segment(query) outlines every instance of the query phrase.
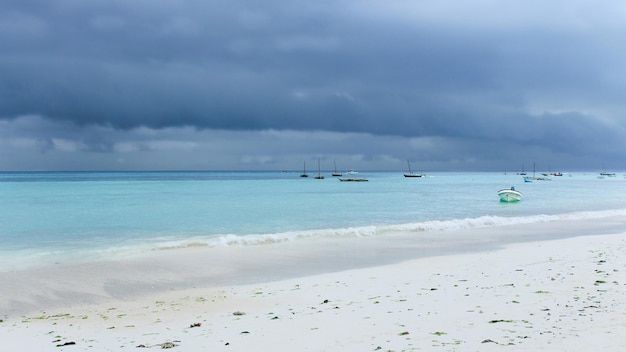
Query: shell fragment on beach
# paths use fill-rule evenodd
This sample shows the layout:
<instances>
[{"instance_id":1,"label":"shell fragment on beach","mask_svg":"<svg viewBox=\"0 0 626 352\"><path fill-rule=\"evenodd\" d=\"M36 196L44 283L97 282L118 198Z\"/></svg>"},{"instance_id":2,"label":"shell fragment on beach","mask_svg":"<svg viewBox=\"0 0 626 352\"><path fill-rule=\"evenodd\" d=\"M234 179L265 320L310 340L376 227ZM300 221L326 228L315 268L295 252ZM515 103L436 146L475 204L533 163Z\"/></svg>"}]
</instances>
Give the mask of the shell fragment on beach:
<instances>
[{"instance_id":1,"label":"shell fragment on beach","mask_svg":"<svg viewBox=\"0 0 626 352\"><path fill-rule=\"evenodd\" d=\"M162 349L167 349L172 348L177 346L178 345L173 342L166 342L159 345Z\"/></svg>"}]
</instances>

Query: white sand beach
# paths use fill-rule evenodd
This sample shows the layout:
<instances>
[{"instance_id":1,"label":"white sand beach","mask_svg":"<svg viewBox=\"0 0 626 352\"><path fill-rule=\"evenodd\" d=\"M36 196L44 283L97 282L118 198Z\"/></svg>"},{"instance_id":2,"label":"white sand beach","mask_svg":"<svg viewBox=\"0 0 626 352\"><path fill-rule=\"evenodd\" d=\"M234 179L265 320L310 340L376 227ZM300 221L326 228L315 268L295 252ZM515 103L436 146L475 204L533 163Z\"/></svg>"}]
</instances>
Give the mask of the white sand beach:
<instances>
[{"instance_id":1,"label":"white sand beach","mask_svg":"<svg viewBox=\"0 0 626 352\"><path fill-rule=\"evenodd\" d=\"M580 229L594 235L551 240L489 245L485 242L470 252L434 250L411 257L404 250L406 243L396 241L398 260L389 260L395 254L393 246L385 247L384 252L368 253L375 245L349 247L359 239L343 241L343 260L335 255L324 257L319 253L328 253L323 241L317 244L317 274L296 250L285 252L293 243L262 246L265 257L260 261L275 269L282 262L295 270L266 272L264 265L251 266L250 247L211 249L212 257L203 259L209 249L176 250L159 254L159 260L136 260L69 266L47 269L0 273L3 283L0 292L0 351L135 351L170 348L174 351L583 351L622 351L626 342L626 232L613 230L604 235L590 229L604 228L597 222L593 224L569 224L567 228L550 224L526 225L522 232L528 233L542 228L547 233ZM465 229L465 233L485 238L506 228ZM356 260L361 257L387 258L369 263ZM232 276L247 267L249 271L242 280ZM227 258L238 251L239 267ZM615 227L624 229L622 219L614 219ZM210 281L202 274L223 279ZM376 244L383 239L366 239Z\"/></svg>"}]
</instances>

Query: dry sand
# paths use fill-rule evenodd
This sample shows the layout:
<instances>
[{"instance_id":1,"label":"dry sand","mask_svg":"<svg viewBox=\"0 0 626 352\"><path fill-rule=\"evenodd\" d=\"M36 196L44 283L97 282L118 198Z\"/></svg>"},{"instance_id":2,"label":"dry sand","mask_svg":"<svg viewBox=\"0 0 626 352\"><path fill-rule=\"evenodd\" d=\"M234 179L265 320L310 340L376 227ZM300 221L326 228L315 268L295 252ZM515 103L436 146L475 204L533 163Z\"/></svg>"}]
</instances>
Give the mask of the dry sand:
<instances>
[{"instance_id":1,"label":"dry sand","mask_svg":"<svg viewBox=\"0 0 626 352\"><path fill-rule=\"evenodd\" d=\"M312 275L305 269L301 275L268 275L255 282L209 285L188 288L174 285L168 290L166 282L172 282L172 271L163 270L164 282L154 282L154 290L147 288L138 295L111 294L106 288L113 276L121 283L141 282L141 271L107 265L109 282L97 284L87 275L73 277L74 293L69 295L51 284L59 275L45 280L45 270L37 275L44 283L33 286L33 278L24 278L19 285L12 286L24 273L2 273L3 282L0 296L5 304L0 307L0 351L136 351L170 348L174 351L562 351L620 351L626 347L626 236L621 233L504 245L473 252L424 257L368 267L358 263L358 268ZM147 282L155 281L164 265L170 266L175 257L184 268L190 257L177 253L147 276ZM214 272L225 272L227 268L212 268Z\"/></svg>"}]
</instances>

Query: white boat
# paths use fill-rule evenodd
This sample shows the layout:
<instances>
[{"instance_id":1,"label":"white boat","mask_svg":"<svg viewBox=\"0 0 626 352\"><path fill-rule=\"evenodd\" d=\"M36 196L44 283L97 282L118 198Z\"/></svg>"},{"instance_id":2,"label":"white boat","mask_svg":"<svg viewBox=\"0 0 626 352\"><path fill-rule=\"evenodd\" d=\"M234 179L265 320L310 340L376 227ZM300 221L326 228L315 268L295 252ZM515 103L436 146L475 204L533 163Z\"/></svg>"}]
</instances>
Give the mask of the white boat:
<instances>
[{"instance_id":1,"label":"white boat","mask_svg":"<svg viewBox=\"0 0 626 352\"><path fill-rule=\"evenodd\" d=\"M537 176L538 177L532 176L528 176L523 178L525 182L543 181L550 181L553 180L549 177L545 177Z\"/></svg>"},{"instance_id":2,"label":"white boat","mask_svg":"<svg viewBox=\"0 0 626 352\"><path fill-rule=\"evenodd\" d=\"M539 177L535 176L535 165L533 162L533 176L527 176L523 177L523 178L525 182L544 181L549 181L552 179L549 177ZM549 176L546 174L544 174L544 176Z\"/></svg>"},{"instance_id":3,"label":"white boat","mask_svg":"<svg viewBox=\"0 0 626 352\"><path fill-rule=\"evenodd\" d=\"M502 189L498 191L498 196L500 197L500 201L503 202L517 202L521 200L522 196L521 192L517 191L514 187L512 187L508 189Z\"/></svg>"},{"instance_id":4,"label":"white boat","mask_svg":"<svg viewBox=\"0 0 626 352\"><path fill-rule=\"evenodd\" d=\"M553 180L549 177L537 177L533 176L531 177L524 177L524 181L526 182L543 181L549 181Z\"/></svg>"},{"instance_id":5,"label":"white boat","mask_svg":"<svg viewBox=\"0 0 626 352\"><path fill-rule=\"evenodd\" d=\"M404 173L404 177L411 177L413 178L418 177L422 177L423 175L421 174L412 172L410 164L411 163L407 160L408 167L409 171L408 173Z\"/></svg>"}]
</instances>

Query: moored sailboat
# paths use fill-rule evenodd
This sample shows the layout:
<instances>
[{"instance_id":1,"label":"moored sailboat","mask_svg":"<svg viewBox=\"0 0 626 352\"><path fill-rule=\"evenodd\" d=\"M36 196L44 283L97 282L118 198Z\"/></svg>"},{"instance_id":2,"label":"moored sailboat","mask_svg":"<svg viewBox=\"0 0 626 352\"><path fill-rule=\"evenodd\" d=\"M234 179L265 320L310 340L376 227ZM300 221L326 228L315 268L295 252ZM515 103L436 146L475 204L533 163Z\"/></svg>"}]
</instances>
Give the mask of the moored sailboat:
<instances>
[{"instance_id":1,"label":"moored sailboat","mask_svg":"<svg viewBox=\"0 0 626 352\"><path fill-rule=\"evenodd\" d=\"M409 171L408 173L404 173L404 177L409 177L413 178L418 177L422 177L423 175L419 173L414 173L411 168L410 161L407 160L408 167Z\"/></svg>"},{"instance_id":2,"label":"moored sailboat","mask_svg":"<svg viewBox=\"0 0 626 352\"><path fill-rule=\"evenodd\" d=\"M523 177L523 178L525 182L544 181L549 181L552 179L546 174L543 175L547 177L536 177L535 174L535 163L533 163L533 176L527 176Z\"/></svg>"},{"instance_id":3,"label":"moored sailboat","mask_svg":"<svg viewBox=\"0 0 626 352\"><path fill-rule=\"evenodd\" d=\"M320 164L320 160L318 157L318 174L313 178L318 179L324 179L324 177L321 173Z\"/></svg>"},{"instance_id":4,"label":"moored sailboat","mask_svg":"<svg viewBox=\"0 0 626 352\"><path fill-rule=\"evenodd\" d=\"M336 161L334 161L334 173L333 171L332 176L336 177L338 176L342 176L342 174L337 172Z\"/></svg>"},{"instance_id":5,"label":"moored sailboat","mask_svg":"<svg viewBox=\"0 0 626 352\"><path fill-rule=\"evenodd\" d=\"M302 177L308 177L308 174L306 172L306 161L304 162L303 173L299 176Z\"/></svg>"}]
</instances>

